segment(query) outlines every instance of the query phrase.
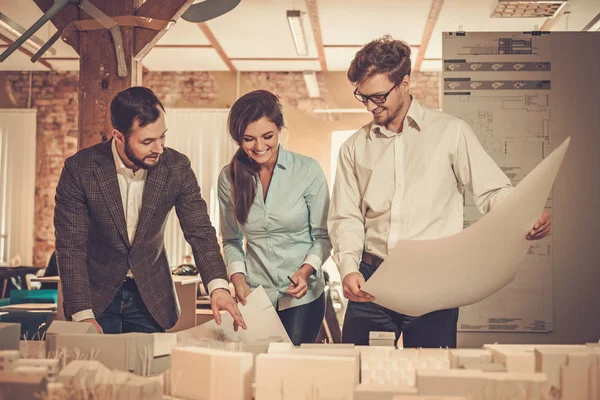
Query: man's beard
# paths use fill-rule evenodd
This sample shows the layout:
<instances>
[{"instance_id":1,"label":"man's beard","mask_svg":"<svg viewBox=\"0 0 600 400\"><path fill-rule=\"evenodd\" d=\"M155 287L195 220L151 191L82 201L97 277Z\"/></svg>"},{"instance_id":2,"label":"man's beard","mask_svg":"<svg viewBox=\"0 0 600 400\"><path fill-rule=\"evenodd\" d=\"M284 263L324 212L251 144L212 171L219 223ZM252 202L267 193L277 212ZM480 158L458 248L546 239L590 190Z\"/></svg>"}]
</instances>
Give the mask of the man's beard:
<instances>
[{"instance_id":1,"label":"man's beard","mask_svg":"<svg viewBox=\"0 0 600 400\"><path fill-rule=\"evenodd\" d=\"M126 137L124 146L124 150L127 157L133 164L142 169L149 170L153 169L158 166L160 162L160 157L154 164L147 164L144 160L151 157L147 156L142 159L139 158L134 155L133 151L130 146L128 139Z\"/></svg>"}]
</instances>

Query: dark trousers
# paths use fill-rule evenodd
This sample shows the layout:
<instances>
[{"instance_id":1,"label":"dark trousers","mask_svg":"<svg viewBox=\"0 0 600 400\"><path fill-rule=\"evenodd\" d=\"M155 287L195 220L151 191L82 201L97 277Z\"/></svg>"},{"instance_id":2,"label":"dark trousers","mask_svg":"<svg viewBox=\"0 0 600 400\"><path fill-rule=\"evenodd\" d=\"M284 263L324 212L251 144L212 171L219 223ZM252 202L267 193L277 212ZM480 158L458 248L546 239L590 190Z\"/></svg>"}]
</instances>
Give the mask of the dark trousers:
<instances>
[{"instance_id":1,"label":"dark trousers","mask_svg":"<svg viewBox=\"0 0 600 400\"><path fill-rule=\"evenodd\" d=\"M134 332L152 333L165 331L154 319L143 302L133 279L127 278L119 289L111 302L101 315L97 317L97 321L106 334L112 334Z\"/></svg>"},{"instance_id":2,"label":"dark trousers","mask_svg":"<svg viewBox=\"0 0 600 400\"><path fill-rule=\"evenodd\" d=\"M314 343L318 335L324 317L325 309L325 298L323 293L319 298L309 303L277 312L281 321L285 328L293 344L297 346L303 343Z\"/></svg>"},{"instance_id":3,"label":"dark trousers","mask_svg":"<svg viewBox=\"0 0 600 400\"><path fill-rule=\"evenodd\" d=\"M371 302L364 303L349 301L346 311L342 334L342 343L353 343L357 345L369 345L369 331L378 331L395 332L396 342L403 332L403 347L414 348L447 348L456 348L457 342L457 332L458 308L449 309L432 312L419 317L413 317L398 313ZM359 269L367 281L382 261L377 259L374 267L362 261Z\"/></svg>"}]
</instances>

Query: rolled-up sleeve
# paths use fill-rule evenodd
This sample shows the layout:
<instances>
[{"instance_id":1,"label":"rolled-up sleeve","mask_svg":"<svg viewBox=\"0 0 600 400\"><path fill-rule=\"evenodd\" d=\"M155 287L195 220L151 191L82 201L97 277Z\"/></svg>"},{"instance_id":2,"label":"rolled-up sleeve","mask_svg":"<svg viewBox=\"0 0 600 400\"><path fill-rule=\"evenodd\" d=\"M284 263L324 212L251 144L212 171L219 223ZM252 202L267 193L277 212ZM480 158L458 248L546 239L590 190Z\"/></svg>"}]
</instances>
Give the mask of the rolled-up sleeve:
<instances>
[{"instance_id":1,"label":"rolled-up sleeve","mask_svg":"<svg viewBox=\"0 0 600 400\"><path fill-rule=\"evenodd\" d=\"M454 169L458 180L473 196L477 208L480 212L485 213L489 212L495 205L500 203L513 189L510 181L504 173L485 150L470 126L464 121L459 122L456 149L452 163Z\"/></svg>"},{"instance_id":2,"label":"rolled-up sleeve","mask_svg":"<svg viewBox=\"0 0 600 400\"><path fill-rule=\"evenodd\" d=\"M227 271L229 279L234 273L242 273L246 274L245 255L243 245L243 234L239 227L234 215L233 203L231 196L231 189L228 174L228 167L224 167L220 173L218 181L218 192L220 219L220 228L222 239L225 261L227 265Z\"/></svg>"},{"instance_id":3,"label":"rolled-up sleeve","mask_svg":"<svg viewBox=\"0 0 600 400\"><path fill-rule=\"evenodd\" d=\"M323 172L320 166L316 160L312 160L309 171L308 178L308 183L304 197L309 211L309 215L310 233L313 243L304 260L304 264L309 264L318 272L320 271L323 263L330 256L332 247L327 228L327 218L329 206L329 196L327 182Z\"/></svg>"},{"instance_id":4,"label":"rolled-up sleeve","mask_svg":"<svg viewBox=\"0 0 600 400\"><path fill-rule=\"evenodd\" d=\"M362 255L365 234L364 217L361 208L361 196L354 168L354 159L350 141L346 141L340 150L335 181L333 188L328 220L329 233L333 247L333 259L339 269L342 281L347 274L359 271L359 261Z\"/></svg>"}]
</instances>

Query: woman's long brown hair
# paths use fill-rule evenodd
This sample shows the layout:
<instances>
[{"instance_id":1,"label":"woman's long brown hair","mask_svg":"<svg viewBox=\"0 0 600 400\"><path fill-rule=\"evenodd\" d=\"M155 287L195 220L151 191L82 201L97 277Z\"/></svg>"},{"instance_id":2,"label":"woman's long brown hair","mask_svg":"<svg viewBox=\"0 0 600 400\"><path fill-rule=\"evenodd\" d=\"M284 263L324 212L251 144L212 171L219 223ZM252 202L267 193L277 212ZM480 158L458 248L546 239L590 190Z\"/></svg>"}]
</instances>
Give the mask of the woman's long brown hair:
<instances>
[{"instance_id":1,"label":"woman's long brown hair","mask_svg":"<svg viewBox=\"0 0 600 400\"><path fill-rule=\"evenodd\" d=\"M245 153L242 147L244 135L248 125L265 117L276 125L279 131L284 125L282 107L277 97L271 92L264 90L258 90L246 94L238 99L233 105L229 114L227 125L230 135L239 146L230 163L229 173L232 184L232 201L236 220L242 225L246 223L250 209L256 197L256 185L258 180L259 168L258 164Z\"/></svg>"}]
</instances>

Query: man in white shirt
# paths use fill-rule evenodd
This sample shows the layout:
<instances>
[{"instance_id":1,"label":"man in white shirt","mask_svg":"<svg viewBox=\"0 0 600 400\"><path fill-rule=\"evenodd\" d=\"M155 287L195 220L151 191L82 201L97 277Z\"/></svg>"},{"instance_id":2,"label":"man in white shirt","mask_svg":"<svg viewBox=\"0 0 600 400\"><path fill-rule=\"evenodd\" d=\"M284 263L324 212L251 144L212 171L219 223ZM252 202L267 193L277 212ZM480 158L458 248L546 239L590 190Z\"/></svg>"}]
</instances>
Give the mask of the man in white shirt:
<instances>
[{"instance_id":1,"label":"man in white shirt","mask_svg":"<svg viewBox=\"0 0 600 400\"><path fill-rule=\"evenodd\" d=\"M56 251L64 298L65 315L76 321L90 321L100 333L150 332L163 331L174 326L179 317L180 311L164 246L164 234L168 215L174 206L186 239L190 244L204 284L211 296L211 305L215 319L220 324L220 310L227 310L239 326L245 327L243 319L229 291L226 270L212 225L189 159L185 155L164 146L167 129L164 106L149 88L133 87L118 93L110 107L113 139L82 150L66 160L57 188L55 212Z\"/></svg>"},{"instance_id":2,"label":"man in white shirt","mask_svg":"<svg viewBox=\"0 0 600 400\"><path fill-rule=\"evenodd\" d=\"M345 298L349 299L343 330L343 342L368 345L370 331L394 331L397 339L402 332L404 347L456 347L458 309L436 311L417 318L397 313L373 303L374 297L360 289L400 239L430 239L449 236L463 229L463 188L471 192L479 211L487 212L508 195L512 188L510 181L483 149L472 129L463 121L441 112L421 106L409 93L411 65L409 47L403 42L385 36L366 45L357 53L349 68L348 78L356 87L354 95L372 113L373 121L364 126L343 144L339 156L328 221L329 231L334 250L333 258L340 270ZM531 240L545 237L551 231L551 220L545 211L526 237Z\"/></svg>"}]
</instances>

